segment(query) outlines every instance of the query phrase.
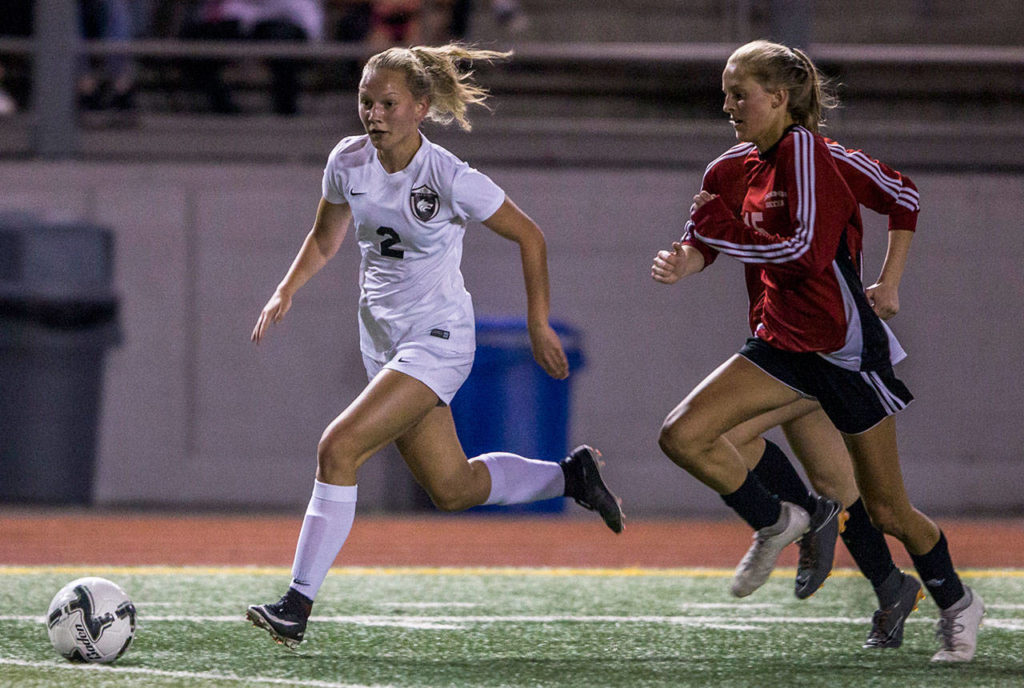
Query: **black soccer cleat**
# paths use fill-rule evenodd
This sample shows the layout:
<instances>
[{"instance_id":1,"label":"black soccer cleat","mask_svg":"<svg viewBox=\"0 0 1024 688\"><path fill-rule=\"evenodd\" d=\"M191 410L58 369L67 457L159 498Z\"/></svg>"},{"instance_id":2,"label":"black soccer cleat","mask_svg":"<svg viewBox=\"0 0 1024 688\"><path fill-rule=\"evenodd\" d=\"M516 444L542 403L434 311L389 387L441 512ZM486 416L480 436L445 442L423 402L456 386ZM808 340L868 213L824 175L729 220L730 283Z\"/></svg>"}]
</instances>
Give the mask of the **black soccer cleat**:
<instances>
[{"instance_id":1,"label":"black soccer cleat","mask_svg":"<svg viewBox=\"0 0 1024 688\"><path fill-rule=\"evenodd\" d=\"M816 592L830 574L832 569L837 538L844 529L848 516L839 502L820 496L816 498L816 505L807 531L799 541L799 557L794 589L795 596L799 599L806 599Z\"/></svg>"},{"instance_id":2,"label":"black soccer cleat","mask_svg":"<svg viewBox=\"0 0 1024 688\"><path fill-rule=\"evenodd\" d=\"M285 596L276 603L249 606L246 613L247 619L252 622L254 626L267 630L276 642L284 645L290 649L296 649L303 640L309 614L309 610Z\"/></svg>"},{"instance_id":3,"label":"black soccer cleat","mask_svg":"<svg viewBox=\"0 0 1024 688\"><path fill-rule=\"evenodd\" d=\"M905 622L909 615L918 608L918 603L925 597L920 583L911 575L904 574L896 600L892 605L877 609L874 613L872 619L872 627L863 647L870 649L899 648L902 644Z\"/></svg>"},{"instance_id":4,"label":"black soccer cleat","mask_svg":"<svg viewBox=\"0 0 1024 688\"><path fill-rule=\"evenodd\" d=\"M560 462L565 478L565 496L573 498L580 506L598 513L613 532L620 533L623 529L623 515L617 497L607 488L600 475L598 459L600 452L587 445L582 445L573 450L571 454Z\"/></svg>"}]
</instances>

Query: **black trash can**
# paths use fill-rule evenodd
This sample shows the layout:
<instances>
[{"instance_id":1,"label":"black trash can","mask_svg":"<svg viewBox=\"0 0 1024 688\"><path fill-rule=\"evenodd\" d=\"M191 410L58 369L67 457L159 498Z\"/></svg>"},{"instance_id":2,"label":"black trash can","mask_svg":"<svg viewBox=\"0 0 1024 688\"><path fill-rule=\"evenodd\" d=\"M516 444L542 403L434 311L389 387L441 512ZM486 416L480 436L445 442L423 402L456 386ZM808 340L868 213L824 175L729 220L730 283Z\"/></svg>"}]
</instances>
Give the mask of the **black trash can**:
<instances>
[{"instance_id":1,"label":"black trash can","mask_svg":"<svg viewBox=\"0 0 1024 688\"><path fill-rule=\"evenodd\" d=\"M460 441L466 454L470 457L493 451L510 451L530 458L552 461L560 461L569 451L569 426L572 378L583 366L582 337L579 331L563 323L553 322L552 326L559 335L570 365L570 379L554 380L533 360L527 325L524 319L477 318L476 331L477 348L473 368L467 380L453 399L451 407ZM558 512L564 509L564 500L559 498L522 505L476 507L470 511L523 512Z\"/></svg>"},{"instance_id":2,"label":"black trash can","mask_svg":"<svg viewBox=\"0 0 1024 688\"><path fill-rule=\"evenodd\" d=\"M118 302L112 290L114 248L111 230L83 223L45 223L28 214L0 214L0 501L54 504L86 504L91 503L105 352L119 341Z\"/></svg>"}]
</instances>

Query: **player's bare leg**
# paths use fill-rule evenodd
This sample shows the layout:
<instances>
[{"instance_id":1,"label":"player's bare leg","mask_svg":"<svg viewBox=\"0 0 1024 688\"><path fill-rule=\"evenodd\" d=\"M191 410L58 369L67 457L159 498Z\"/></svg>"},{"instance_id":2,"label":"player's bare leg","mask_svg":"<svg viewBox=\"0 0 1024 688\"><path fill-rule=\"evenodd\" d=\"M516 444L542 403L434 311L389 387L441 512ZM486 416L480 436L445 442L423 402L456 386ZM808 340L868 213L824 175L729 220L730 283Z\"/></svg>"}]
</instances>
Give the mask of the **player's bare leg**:
<instances>
[{"instance_id":1,"label":"player's bare leg","mask_svg":"<svg viewBox=\"0 0 1024 688\"><path fill-rule=\"evenodd\" d=\"M621 532L623 517L618 501L605 485L599 473L597 457L600 453L585 445L580 446L559 464L534 460L503 452L495 452L468 460L458 440L451 412L448 407L437 407L395 441L396 445L417 481L427 492L437 507L445 511L457 511L488 503L521 503L559 496L571 497L586 508L597 511L614 532ZM493 471L498 474L500 484L495 487Z\"/></svg>"},{"instance_id":2,"label":"player's bare leg","mask_svg":"<svg viewBox=\"0 0 1024 688\"><path fill-rule=\"evenodd\" d=\"M749 595L766 581L784 547L801 537L808 528L810 516L805 509L789 502L777 500L748 469L740 453L723 435L732 428L759 415L782 407L799 399L798 393L767 374L742 356L735 355L711 374L672 411L664 422L659 440L662 450L677 464L719 493L728 504L755 529L754 542L737 568L731 588L733 594L740 597Z\"/></svg>"},{"instance_id":3,"label":"player's bare leg","mask_svg":"<svg viewBox=\"0 0 1024 688\"><path fill-rule=\"evenodd\" d=\"M290 648L296 648L303 640L314 597L347 537L354 515L357 470L371 455L412 427L437 405L437 396L423 383L403 373L385 369L372 380L363 391L325 430L318 446L317 479L297 545L291 586L279 602L249 606L246 616L253 624L267 631L274 640Z\"/></svg>"},{"instance_id":4,"label":"player's bare leg","mask_svg":"<svg viewBox=\"0 0 1024 688\"><path fill-rule=\"evenodd\" d=\"M871 520L878 528L900 540L907 549L923 582L940 608L940 619L936 630L942 647L932 658L934 662L968 662L975 654L978 630L985 610L981 598L961 582L952 562L944 535L933 521L912 506L906 493L899 462L894 418L890 416L868 431L855 435L844 435L853 462L858 484Z\"/></svg>"}]
</instances>

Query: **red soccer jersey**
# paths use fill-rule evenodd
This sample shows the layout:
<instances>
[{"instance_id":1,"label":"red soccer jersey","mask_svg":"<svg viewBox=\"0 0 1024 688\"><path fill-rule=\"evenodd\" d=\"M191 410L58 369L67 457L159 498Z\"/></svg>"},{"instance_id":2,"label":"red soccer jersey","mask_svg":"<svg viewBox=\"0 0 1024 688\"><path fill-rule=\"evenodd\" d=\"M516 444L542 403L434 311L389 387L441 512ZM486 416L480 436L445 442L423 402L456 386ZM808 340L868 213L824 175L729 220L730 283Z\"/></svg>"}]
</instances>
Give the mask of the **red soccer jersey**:
<instances>
[{"instance_id":1,"label":"red soccer jersey","mask_svg":"<svg viewBox=\"0 0 1024 688\"><path fill-rule=\"evenodd\" d=\"M918 208L916 188L909 179L857 151L851 151L799 127L792 127L775 147L761 155L752 144L738 144L710 164L705 174L703 188L719 197L696 212L683 240L700 250L709 264L721 250L746 263L751 329L756 335L783 350L821 352L838 365L852 369L868 369L892 363L891 345L902 358L898 343L867 306L859 276L862 229L857 203L890 216L890 228L915 230Z\"/></svg>"},{"instance_id":2,"label":"red soccer jersey","mask_svg":"<svg viewBox=\"0 0 1024 688\"><path fill-rule=\"evenodd\" d=\"M920 206L917 188L910 178L858 150L849 149L826 137L825 140L838 170L859 204L887 217L889 229L915 231ZM745 160L757 150L752 143L741 143L731 148L707 166L701 188L721 197L737 217L741 217L741 208L746 191ZM762 265L746 263L745 268L746 280L750 302L751 332L756 331L763 306L764 286L761 276ZM682 242L699 250L704 257L705 265L710 265L717 258L718 252L694 237L692 231L693 223L688 221ZM855 256L856 262L860 264L860 256Z\"/></svg>"}]
</instances>

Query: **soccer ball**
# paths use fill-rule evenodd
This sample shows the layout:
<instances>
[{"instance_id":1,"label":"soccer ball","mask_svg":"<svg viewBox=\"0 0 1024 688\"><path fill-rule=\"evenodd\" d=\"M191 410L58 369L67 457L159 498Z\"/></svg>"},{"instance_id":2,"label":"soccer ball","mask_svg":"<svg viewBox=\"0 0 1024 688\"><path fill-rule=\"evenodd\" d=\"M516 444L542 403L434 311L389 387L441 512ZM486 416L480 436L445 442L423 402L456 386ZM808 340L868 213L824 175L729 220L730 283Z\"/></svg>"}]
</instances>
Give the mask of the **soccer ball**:
<instances>
[{"instance_id":1,"label":"soccer ball","mask_svg":"<svg viewBox=\"0 0 1024 688\"><path fill-rule=\"evenodd\" d=\"M52 645L62 656L72 661L110 663L123 655L131 645L136 630L136 610L131 600L122 588L107 579L96 577L85 577L70 582L57 593L50 604L47 616L48 633Z\"/></svg>"}]
</instances>

